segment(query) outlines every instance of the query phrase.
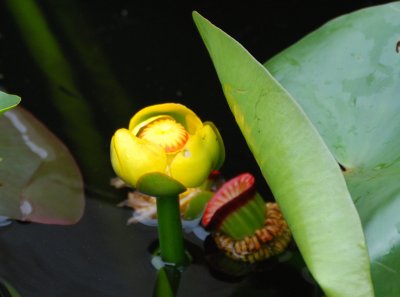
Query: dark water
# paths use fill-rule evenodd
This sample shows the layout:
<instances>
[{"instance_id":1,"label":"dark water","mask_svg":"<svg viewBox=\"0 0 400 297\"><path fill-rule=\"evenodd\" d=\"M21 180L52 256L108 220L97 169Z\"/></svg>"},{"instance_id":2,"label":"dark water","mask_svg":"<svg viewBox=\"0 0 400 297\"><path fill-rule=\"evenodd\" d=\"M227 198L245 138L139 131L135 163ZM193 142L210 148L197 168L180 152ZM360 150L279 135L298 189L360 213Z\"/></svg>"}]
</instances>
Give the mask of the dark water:
<instances>
[{"instance_id":1,"label":"dark water","mask_svg":"<svg viewBox=\"0 0 400 297\"><path fill-rule=\"evenodd\" d=\"M322 1L316 6L306 1L268 1L262 4L246 2L246 7L214 1L188 1L182 4L150 1L141 5L135 1L9 0L0 2L0 86L10 93L18 94L23 100L22 105L31 111L65 142L80 165L85 178L87 198L87 205L83 219L77 225L66 227L14 223L0 231L0 274L6 278L25 296L119 296L151 296L156 276L148 250L157 238L156 229L141 225L125 225L131 211L114 206L125 198L125 193L114 190L109 186L109 179L114 175L109 162L109 139L117 128L126 126L133 113L144 106L164 102L180 102L191 108L204 120L214 121L226 143L227 155L222 171L227 178L248 170L254 173L258 181L258 189L266 199L272 199L267 186L227 106L209 57L191 19L191 11L197 10L242 43L258 60L264 61L332 18L356 9L388 1ZM187 235L187 245L195 260L182 276L178 296L317 296L315 287L305 279L306 269L292 269L292 262L280 263L270 262L271 266L246 278L233 280L210 273L204 259L203 243L192 235ZM9 3L19 6L32 5L36 12L25 14ZM45 27L48 34L44 37L37 37L36 27L41 33Z\"/></svg>"}]
</instances>

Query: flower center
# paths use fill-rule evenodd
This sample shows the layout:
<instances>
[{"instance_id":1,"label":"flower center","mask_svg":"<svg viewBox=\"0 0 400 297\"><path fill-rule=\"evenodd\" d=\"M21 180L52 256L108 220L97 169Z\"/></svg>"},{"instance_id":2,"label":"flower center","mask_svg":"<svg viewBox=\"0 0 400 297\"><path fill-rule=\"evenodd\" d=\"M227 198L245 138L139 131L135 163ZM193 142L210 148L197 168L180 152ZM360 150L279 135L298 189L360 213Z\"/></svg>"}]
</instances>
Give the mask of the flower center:
<instances>
[{"instance_id":1,"label":"flower center","mask_svg":"<svg viewBox=\"0 0 400 297\"><path fill-rule=\"evenodd\" d=\"M156 144L162 147L166 151L164 152L172 154L181 150L185 145L189 137L189 135L183 125L175 121L174 119L166 117L162 117L149 123L140 130L137 137L141 138Z\"/></svg>"}]
</instances>

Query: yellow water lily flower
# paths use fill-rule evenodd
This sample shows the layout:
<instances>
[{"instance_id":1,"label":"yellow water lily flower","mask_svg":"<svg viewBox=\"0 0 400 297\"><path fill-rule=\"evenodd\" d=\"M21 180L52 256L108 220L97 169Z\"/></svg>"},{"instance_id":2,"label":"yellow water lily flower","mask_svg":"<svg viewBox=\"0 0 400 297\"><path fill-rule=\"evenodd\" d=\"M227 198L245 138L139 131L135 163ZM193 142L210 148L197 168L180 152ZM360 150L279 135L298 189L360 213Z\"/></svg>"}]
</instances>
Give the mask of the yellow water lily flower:
<instances>
[{"instance_id":1,"label":"yellow water lily flower","mask_svg":"<svg viewBox=\"0 0 400 297\"><path fill-rule=\"evenodd\" d=\"M122 128L117 130L111 139L111 161L116 174L127 183L134 187L141 176L150 173L163 173L183 184L186 188L199 186L208 176L212 170L219 169L225 159L225 152L223 142L218 131L211 122L202 122L194 112L180 104L166 103L146 107L135 114L130 120L129 129Z\"/></svg>"}]
</instances>

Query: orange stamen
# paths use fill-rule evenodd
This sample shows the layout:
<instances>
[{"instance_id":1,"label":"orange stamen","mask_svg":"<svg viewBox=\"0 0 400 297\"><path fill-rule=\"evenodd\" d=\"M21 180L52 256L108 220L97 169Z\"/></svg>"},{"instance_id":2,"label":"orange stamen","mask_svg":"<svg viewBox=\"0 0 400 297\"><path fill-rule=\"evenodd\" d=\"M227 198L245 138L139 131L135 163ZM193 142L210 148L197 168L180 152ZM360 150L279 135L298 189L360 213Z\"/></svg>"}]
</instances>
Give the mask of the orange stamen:
<instances>
[{"instance_id":1,"label":"orange stamen","mask_svg":"<svg viewBox=\"0 0 400 297\"><path fill-rule=\"evenodd\" d=\"M147 140L160 146L164 149L166 153L173 154L178 152L183 149L186 143L189 138L189 134L183 126L183 125L177 122L173 119L168 117L163 117L155 120L151 122L142 128L139 132L137 137Z\"/></svg>"}]
</instances>

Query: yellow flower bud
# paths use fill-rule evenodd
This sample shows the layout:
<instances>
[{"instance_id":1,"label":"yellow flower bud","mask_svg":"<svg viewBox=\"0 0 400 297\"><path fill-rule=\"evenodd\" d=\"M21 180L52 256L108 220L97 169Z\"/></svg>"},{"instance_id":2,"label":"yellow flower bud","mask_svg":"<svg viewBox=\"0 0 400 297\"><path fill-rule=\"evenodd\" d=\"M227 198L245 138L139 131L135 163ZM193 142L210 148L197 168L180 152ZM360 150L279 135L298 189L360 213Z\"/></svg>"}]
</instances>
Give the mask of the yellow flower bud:
<instances>
[{"instance_id":1,"label":"yellow flower bud","mask_svg":"<svg viewBox=\"0 0 400 297\"><path fill-rule=\"evenodd\" d=\"M111 141L111 161L116 174L127 183L135 187L139 178L145 174L157 172L165 174L175 179L187 187L195 187L200 185L208 176L212 170L219 169L224 160L225 154L223 142L218 131L212 123L207 122L203 124L194 112L181 104L167 103L146 107L134 115L130 121L129 130L123 128L116 131Z\"/></svg>"}]
</instances>

